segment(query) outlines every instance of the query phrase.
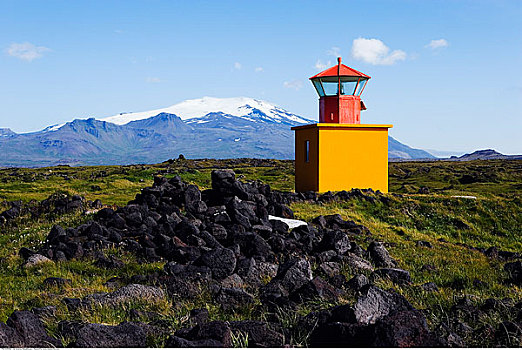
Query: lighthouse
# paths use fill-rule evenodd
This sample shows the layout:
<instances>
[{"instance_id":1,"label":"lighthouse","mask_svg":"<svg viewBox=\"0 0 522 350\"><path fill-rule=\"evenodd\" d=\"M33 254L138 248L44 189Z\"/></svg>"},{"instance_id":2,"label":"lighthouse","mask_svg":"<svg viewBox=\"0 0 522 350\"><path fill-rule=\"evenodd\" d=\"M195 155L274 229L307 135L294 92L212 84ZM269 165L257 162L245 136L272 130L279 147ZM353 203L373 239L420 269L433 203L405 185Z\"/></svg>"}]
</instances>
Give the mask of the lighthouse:
<instances>
[{"instance_id":1,"label":"lighthouse","mask_svg":"<svg viewBox=\"0 0 522 350\"><path fill-rule=\"evenodd\" d=\"M362 124L360 114L366 107L361 99L361 95L371 77L341 63L340 56L337 65L315 75L310 79L319 96L319 123L304 125L291 128L295 131L295 188L297 192L314 191L319 192L349 190L355 188L369 188L383 192L388 192L388 129L394 126L387 124Z\"/></svg>"}]
</instances>

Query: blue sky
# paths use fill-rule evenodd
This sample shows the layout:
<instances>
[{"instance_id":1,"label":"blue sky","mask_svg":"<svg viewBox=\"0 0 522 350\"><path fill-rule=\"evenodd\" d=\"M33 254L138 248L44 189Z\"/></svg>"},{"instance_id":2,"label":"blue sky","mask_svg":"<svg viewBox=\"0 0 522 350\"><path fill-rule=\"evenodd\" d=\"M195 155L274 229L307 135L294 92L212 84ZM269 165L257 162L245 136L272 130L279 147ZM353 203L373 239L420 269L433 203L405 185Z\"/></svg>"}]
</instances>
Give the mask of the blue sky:
<instances>
[{"instance_id":1,"label":"blue sky","mask_svg":"<svg viewBox=\"0 0 522 350\"><path fill-rule=\"evenodd\" d=\"M187 99L206 96L225 97L245 96L267 100L305 117L317 119L317 95L307 78L334 63L339 53L344 63L373 77L362 96L368 110L361 115L362 123L393 123L391 135L412 146L428 149L463 151L492 148L504 153L522 153L522 1L464 1L389 1L52 1L0 0L0 127L9 127L17 132L35 131L49 125L79 118L108 116L123 112L140 111L169 106Z\"/></svg>"}]
</instances>

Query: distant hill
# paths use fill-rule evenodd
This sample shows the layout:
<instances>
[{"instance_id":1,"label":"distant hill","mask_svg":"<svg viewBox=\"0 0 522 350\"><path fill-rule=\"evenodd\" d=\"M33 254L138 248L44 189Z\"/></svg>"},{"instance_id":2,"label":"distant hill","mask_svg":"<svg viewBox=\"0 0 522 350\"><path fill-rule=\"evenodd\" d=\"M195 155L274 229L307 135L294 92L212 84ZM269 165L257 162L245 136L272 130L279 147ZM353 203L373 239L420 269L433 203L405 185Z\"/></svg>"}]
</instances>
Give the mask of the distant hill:
<instances>
[{"instance_id":1,"label":"distant hill","mask_svg":"<svg viewBox=\"0 0 522 350\"><path fill-rule=\"evenodd\" d=\"M450 160L467 161L474 160L478 160L501 159L522 159L522 155L505 155L498 152L492 149L488 149L484 150L479 150L469 154L465 154L459 157L451 157Z\"/></svg>"},{"instance_id":2,"label":"distant hill","mask_svg":"<svg viewBox=\"0 0 522 350\"><path fill-rule=\"evenodd\" d=\"M294 133L289 127L316 122L289 112L268 102L244 97L223 99L206 97L200 99L190 100L162 109L137 113L124 113L101 119L77 119L67 123L50 126L38 132L17 134L8 129L0 129L0 166L29 167L63 164L76 165L94 165L152 163L158 163L182 154L188 158L261 158L294 159ZM393 158L411 159L435 157L425 151L411 148L390 137L389 142L389 156Z\"/></svg>"}]
</instances>

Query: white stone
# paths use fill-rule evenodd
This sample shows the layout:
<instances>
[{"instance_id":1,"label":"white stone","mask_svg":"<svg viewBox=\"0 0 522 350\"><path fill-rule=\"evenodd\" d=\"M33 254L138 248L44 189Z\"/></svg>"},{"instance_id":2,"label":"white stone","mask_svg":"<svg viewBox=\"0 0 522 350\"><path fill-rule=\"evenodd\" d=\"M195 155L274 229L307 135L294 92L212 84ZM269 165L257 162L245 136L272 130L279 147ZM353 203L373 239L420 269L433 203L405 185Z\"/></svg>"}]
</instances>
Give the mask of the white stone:
<instances>
[{"instance_id":1,"label":"white stone","mask_svg":"<svg viewBox=\"0 0 522 350\"><path fill-rule=\"evenodd\" d=\"M275 216L269 215L269 220L277 220L286 223L289 227L289 229L293 229L293 228L305 225L307 225L307 222L301 220L289 219Z\"/></svg>"}]
</instances>

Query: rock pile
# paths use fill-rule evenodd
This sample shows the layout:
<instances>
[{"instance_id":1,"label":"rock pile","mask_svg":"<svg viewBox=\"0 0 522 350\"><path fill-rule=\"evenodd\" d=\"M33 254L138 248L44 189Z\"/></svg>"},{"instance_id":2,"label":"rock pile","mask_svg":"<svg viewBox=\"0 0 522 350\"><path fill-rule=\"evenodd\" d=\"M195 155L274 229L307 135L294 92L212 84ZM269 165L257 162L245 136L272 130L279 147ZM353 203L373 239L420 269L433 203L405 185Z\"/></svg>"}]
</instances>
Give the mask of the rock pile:
<instances>
[{"instance_id":1,"label":"rock pile","mask_svg":"<svg viewBox=\"0 0 522 350\"><path fill-rule=\"evenodd\" d=\"M300 226L288 236L288 226L283 222L269 219L269 215L293 219L293 213L287 204L296 199L294 194L285 194L271 190L269 186L258 182L244 183L236 181L233 171L222 170L212 172L212 189L201 191L197 186L185 184L178 176L171 179L156 177L153 186L144 189L128 205L117 210L106 208L100 210L92 221L75 228L64 229L59 226L53 227L39 253L54 260L62 260L92 256L102 248L116 245L135 253L145 261L156 261L162 259L184 265L188 264L211 269L213 279L222 279L232 274L237 263L245 259L274 263L283 257L311 255L321 260L341 259L345 252L358 249L350 243L349 235L367 232L366 228L353 222L346 222L338 215L317 218L318 225Z\"/></svg>"},{"instance_id":2,"label":"rock pile","mask_svg":"<svg viewBox=\"0 0 522 350\"><path fill-rule=\"evenodd\" d=\"M60 215L90 208L95 209L102 207L102 203L99 199L94 201L86 201L83 197L76 195L70 195L63 193L56 193L39 202L33 201L24 204L22 201L16 201L6 202L5 205L10 208L0 213L0 226L10 223L15 219L23 215L28 214L33 218L37 218L45 214L50 215Z\"/></svg>"},{"instance_id":3,"label":"rock pile","mask_svg":"<svg viewBox=\"0 0 522 350\"><path fill-rule=\"evenodd\" d=\"M318 196L314 193L280 193L259 182L245 183L237 181L231 170L212 171L212 188L202 191L197 186L186 184L178 176L170 179L155 177L153 186L145 188L127 205L116 210L105 208L97 212L92 221L74 228L53 227L42 247L36 252L23 248L19 254L27 261L45 258L56 261L93 257L97 266L109 269L120 268L125 264L114 256L105 257L102 248L119 247L133 253L145 262L165 261L163 272L155 275L131 277L129 284L111 293L97 293L78 300L67 298L63 301L71 311L99 304L108 307L135 300L162 300L167 296L175 300L195 300L205 289L224 310L251 308L267 314L263 321L209 321L208 309L195 309L191 312L190 325L173 333L153 323L125 322L115 326L64 321L58 326L61 337L73 340L72 345L79 347L145 347L147 337L168 332L165 345L169 347L205 347L238 345L242 338L250 346L280 347L288 343L296 329L286 327L278 315L279 310L294 310L299 303L322 299L338 304L344 296L355 296L355 304L343 304L302 317L296 327L308 334L311 346L444 346L458 344L459 336L429 330L425 317L398 293L377 288L372 282L380 278L386 278L399 285L410 285L412 281L408 271L400 269L382 242L372 242L366 250L354 242L354 237L362 235L371 241L371 232L365 227L344 219L339 215L319 216L306 225L290 228L281 220L269 219L269 215L292 219L294 215L288 204L298 200L323 201L356 197L375 199L358 190ZM48 346L56 344L47 338L48 344L25 339L22 332L12 325L0 325L0 344L7 346ZM348 281L343 273L347 268L357 275ZM512 276L518 280L519 267L514 266ZM132 309L130 314L140 318L144 313ZM22 339L17 343L1 342L5 339ZM48 284L68 283L49 278ZM111 279L106 285L117 285L118 279ZM35 314L50 310L34 310Z\"/></svg>"}]
</instances>

